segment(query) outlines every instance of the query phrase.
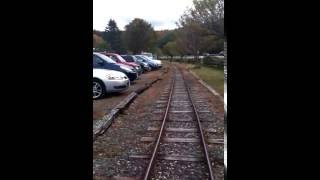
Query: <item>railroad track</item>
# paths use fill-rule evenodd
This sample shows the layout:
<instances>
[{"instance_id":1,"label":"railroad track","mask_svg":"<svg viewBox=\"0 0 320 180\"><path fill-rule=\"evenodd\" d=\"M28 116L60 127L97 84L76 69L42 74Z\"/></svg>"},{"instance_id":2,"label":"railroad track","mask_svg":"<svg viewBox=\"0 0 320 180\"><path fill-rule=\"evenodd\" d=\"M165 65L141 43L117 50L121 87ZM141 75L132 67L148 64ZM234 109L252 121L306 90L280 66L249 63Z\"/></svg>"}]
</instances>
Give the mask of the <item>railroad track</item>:
<instances>
[{"instance_id":1,"label":"railroad track","mask_svg":"<svg viewBox=\"0 0 320 180\"><path fill-rule=\"evenodd\" d=\"M158 132L157 136L142 137L140 141L147 142L155 142L152 154L146 155L131 155L131 158L150 158L143 180L156 179L205 179L216 180L213 166L214 166L208 151L208 144L212 144L223 147L224 143L223 138L206 138L204 134L217 133L216 129L209 126L208 123L215 123L209 118L200 118L211 112L207 107L208 107L198 91L197 87L190 87L179 69L175 68L175 74L169 89L168 87L157 102L158 110L153 112L159 117L158 121L161 121L161 126L153 127L149 127L148 131ZM205 126L202 124L206 122Z\"/></svg>"}]
</instances>

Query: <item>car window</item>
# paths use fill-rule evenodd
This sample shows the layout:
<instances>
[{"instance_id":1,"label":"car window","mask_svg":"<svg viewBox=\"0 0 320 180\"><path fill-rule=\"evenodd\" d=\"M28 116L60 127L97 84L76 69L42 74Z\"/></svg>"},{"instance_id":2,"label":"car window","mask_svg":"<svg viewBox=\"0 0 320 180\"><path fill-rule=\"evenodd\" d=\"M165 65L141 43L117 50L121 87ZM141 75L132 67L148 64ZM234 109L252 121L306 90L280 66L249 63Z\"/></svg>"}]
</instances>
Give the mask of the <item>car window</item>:
<instances>
[{"instance_id":1,"label":"car window","mask_svg":"<svg viewBox=\"0 0 320 180\"><path fill-rule=\"evenodd\" d=\"M133 61L136 61L134 62L139 61L137 60L139 59L134 56L132 56Z\"/></svg>"},{"instance_id":2,"label":"car window","mask_svg":"<svg viewBox=\"0 0 320 180\"><path fill-rule=\"evenodd\" d=\"M124 55L120 55L123 59L127 61L127 59L128 57Z\"/></svg>"},{"instance_id":3,"label":"car window","mask_svg":"<svg viewBox=\"0 0 320 180\"><path fill-rule=\"evenodd\" d=\"M150 57L143 55L141 57L147 60L152 60Z\"/></svg>"},{"instance_id":4,"label":"car window","mask_svg":"<svg viewBox=\"0 0 320 180\"><path fill-rule=\"evenodd\" d=\"M99 67L102 65L98 64L104 61L102 60L98 57L95 55L93 55L93 67L96 67L94 68Z\"/></svg>"},{"instance_id":5,"label":"car window","mask_svg":"<svg viewBox=\"0 0 320 180\"><path fill-rule=\"evenodd\" d=\"M97 67L97 61L94 55L93 56L93 67Z\"/></svg>"},{"instance_id":6,"label":"car window","mask_svg":"<svg viewBox=\"0 0 320 180\"><path fill-rule=\"evenodd\" d=\"M140 56L136 56L142 59L144 61L142 62L150 61L150 59L145 56L141 55L138 55Z\"/></svg>"},{"instance_id":7,"label":"car window","mask_svg":"<svg viewBox=\"0 0 320 180\"><path fill-rule=\"evenodd\" d=\"M143 58L139 56L134 56L139 60L144 61L144 59Z\"/></svg>"},{"instance_id":8,"label":"car window","mask_svg":"<svg viewBox=\"0 0 320 180\"><path fill-rule=\"evenodd\" d=\"M131 58L134 60L132 61L137 61L137 58L135 56L131 56Z\"/></svg>"},{"instance_id":9,"label":"car window","mask_svg":"<svg viewBox=\"0 0 320 180\"><path fill-rule=\"evenodd\" d=\"M126 62L128 58L128 57L124 55L120 55Z\"/></svg>"},{"instance_id":10,"label":"car window","mask_svg":"<svg viewBox=\"0 0 320 180\"><path fill-rule=\"evenodd\" d=\"M116 57L112 55L110 56L109 56L112 60L117 61Z\"/></svg>"},{"instance_id":11,"label":"car window","mask_svg":"<svg viewBox=\"0 0 320 180\"><path fill-rule=\"evenodd\" d=\"M126 60L119 55L115 55L120 62L126 62Z\"/></svg>"},{"instance_id":12,"label":"car window","mask_svg":"<svg viewBox=\"0 0 320 180\"><path fill-rule=\"evenodd\" d=\"M126 56L127 61L130 62L134 62L133 58L130 56Z\"/></svg>"},{"instance_id":13,"label":"car window","mask_svg":"<svg viewBox=\"0 0 320 180\"><path fill-rule=\"evenodd\" d=\"M110 58L105 55L98 53L93 54L98 57L102 60L108 62L106 63L111 63L116 64L116 62Z\"/></svg>"}]
</instances>

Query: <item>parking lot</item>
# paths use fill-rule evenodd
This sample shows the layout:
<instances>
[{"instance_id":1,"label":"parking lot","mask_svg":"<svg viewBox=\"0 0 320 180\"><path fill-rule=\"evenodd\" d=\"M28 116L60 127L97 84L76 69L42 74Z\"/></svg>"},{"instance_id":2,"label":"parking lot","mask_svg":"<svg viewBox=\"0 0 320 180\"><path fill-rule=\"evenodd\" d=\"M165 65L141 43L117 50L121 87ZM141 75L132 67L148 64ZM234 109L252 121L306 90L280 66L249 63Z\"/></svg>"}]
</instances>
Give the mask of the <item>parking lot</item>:
<instances>
[{"instance_id":1,"label":"parking lot","mask_svg":"<svg viewBox=\"0 0 320 180\"><path fill-rule=\"evenodd\" d=\"M168 64L164 63L162 68L160 69L141 74L139 78L131 83L131 85L128 90L118 93L110 93L106 95L106 96L100 99L96 100L93 101L93 121L97 120L101 118L106 114L110 112L110 110L127 97L131 92L135 91L140 88L144 87L147 84L158 78L169 66Z\"/></svg>"}]
</instances>

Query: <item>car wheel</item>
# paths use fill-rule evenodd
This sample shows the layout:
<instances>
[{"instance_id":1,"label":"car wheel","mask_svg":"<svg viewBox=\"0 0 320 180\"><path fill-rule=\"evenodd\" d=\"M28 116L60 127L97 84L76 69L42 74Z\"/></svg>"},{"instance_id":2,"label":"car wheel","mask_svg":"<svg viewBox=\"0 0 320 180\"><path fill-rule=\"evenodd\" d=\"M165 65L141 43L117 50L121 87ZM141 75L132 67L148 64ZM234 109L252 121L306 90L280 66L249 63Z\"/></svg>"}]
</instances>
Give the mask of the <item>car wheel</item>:
<instances>
[{"instance_id":1,"label":"car wheel","mask_svg":"<svg viewBox=\"0 0 320 180\"><path fill-rule=\"evenodd\" d=\"M104 96L105 94L105 88L104 84L99 80L95 79L93 81L93 99L98 99Z\"/></svg>"}]
</instances>

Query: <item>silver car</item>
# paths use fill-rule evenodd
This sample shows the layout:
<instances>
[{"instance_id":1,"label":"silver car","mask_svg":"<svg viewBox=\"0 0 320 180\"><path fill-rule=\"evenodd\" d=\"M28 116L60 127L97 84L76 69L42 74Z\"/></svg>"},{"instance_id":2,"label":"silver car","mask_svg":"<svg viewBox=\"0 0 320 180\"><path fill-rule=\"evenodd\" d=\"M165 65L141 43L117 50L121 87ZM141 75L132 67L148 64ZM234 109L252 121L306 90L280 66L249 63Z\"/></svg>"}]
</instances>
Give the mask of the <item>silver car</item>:
<instances>
[{"instance_id":1,"label":"silver car","mask_svg":"<svg viewBox=\"0 0 320 180\"><path fill-rule=\"evenodd\" d=\"M125 90L129 88L130 86L130 81L128 77L123 73L118 71L103 69L93 69L93 99L97 99L103 97L106 93L113 92L120 92Z\"/></svg>"},{"instance_id":2,"label":"silver car","mask_svg":"<svg viewBox=\"0 0 320 180\"><path fill-rule=\"evenodd\" d=\"M158 66L158 67L162 67L162 62L159 60L154 59L149 57L150 56L142 55L143 56L146 58L147 58L152 61L156 63Z\"/></svg>"}]
</instances>

